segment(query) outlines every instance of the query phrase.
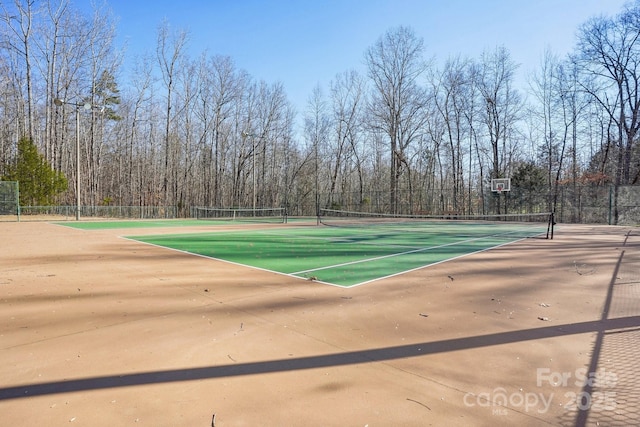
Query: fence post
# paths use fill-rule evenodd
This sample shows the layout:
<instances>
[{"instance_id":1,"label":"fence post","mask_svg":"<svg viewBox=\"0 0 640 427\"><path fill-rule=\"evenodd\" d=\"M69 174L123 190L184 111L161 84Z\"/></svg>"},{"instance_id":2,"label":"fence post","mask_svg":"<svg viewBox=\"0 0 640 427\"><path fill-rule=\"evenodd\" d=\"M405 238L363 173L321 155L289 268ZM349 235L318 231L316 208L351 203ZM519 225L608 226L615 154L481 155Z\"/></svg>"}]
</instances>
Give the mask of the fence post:
<instances>
[{"instance_id":1,"label":"fence post","mask_svg":"<svg viewBox=\"0 0 640 427\"><path fill-rule=\"evenodd\" d=\"M612 225L612 216L613 196L613 185L610 185L609 190L609 199L608 218L608 225Z\"/></svg>"},{"instance_id":2,"label":"fence post","mask_svg":"<svg viewBox=\"0 0 640 427\"><path fill-rule=\"evenodd\" d=\"M17 204L16 202L17 221L20 222L20 213L21 215L20 206L19 185L19 181L16 181L16 190Z\"/></svg>"}]
</instances>

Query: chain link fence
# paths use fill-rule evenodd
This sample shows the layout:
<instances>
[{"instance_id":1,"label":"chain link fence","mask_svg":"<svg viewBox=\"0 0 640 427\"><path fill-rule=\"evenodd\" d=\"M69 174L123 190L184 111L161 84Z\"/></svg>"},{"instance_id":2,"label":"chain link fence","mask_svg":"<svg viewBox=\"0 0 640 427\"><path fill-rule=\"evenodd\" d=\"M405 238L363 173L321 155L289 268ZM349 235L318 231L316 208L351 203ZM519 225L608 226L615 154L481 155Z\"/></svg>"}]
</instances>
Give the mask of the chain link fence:
<instances>
[{"instance_id":1,"label":"chain link fence","mask_svg":"<svg viewBox=\"0 0 640 427\"><path fill-rule=\"evenodd\" d=\"M80 206L80 218L85 219L172 219L177 217L177 208L174 206ZM77 208L76 206L24 206L20 208L20 221L54 220L58 221L75 220Z\"/></svg>"},{"instance_id":2,"label":"chain link fence","mask_svg":"<svg viewBox=\"0 0 640 427\"><path fill-rule=\"evenodd\" d=\"M530 214L555 212L556 222L563 223L630 225L640 225L640 185L617 186L565 185L559 186L556 192L544 190L534 191L512 187L510 192L494 193L487 187L468 189L464 192L455 192L450 189L436 189L405 191L397 191L394 210L390 191L378 191L339 193L318 193L312 192L288 194L286 210L288 216L315 216L320 208L376 213L394 213L398 214L446 216L509 214ZM95 218L164 219L177 218L179 214L175 206L83 206L80 213L83 219ZM19 208L19 220L66 220L75 219L76 206L24 206ZM7 204L5 217L16 220L15 198L13 188L9 192L7 183ZM262 208L271 208L274 206L258 206Z\"/></svg>"},{"instance_id":3,"label":"chain link fence","mask_svg":"<svg viewBox=\"0 0 640 427\"><path fill-rule=\"evenodd\" d=\"M488 188L480 189L470 189L465 194L455 193L450 190L433 189L429 191L398 191L396 208L393 212L390 193L386 191L373 191L362 193L344 193L318 194L317 207L361 212L443 216L509 214L526 214L555 212L556 221L562 223L581 223L631 225L640 225L640 185L628 186L598 186L573 185L559 187L556 193L545 190L533 191L514 188L509 192L495 193ZM316 211L316 204L313 193L302 199L295 199L289 207L289 215L314 215Z\"/></svg>"},{"instance_id":4,"label":"chain link fence","mask_svg":"<svg viewBox=\"0 0 640 427\"><path fill-rule=\"evenodd\" d=\"M19 187L18 182L12 181L0 181L0 220L6 219L9 220L15 220L19 215Z\"/></svg>"}]
</instances>

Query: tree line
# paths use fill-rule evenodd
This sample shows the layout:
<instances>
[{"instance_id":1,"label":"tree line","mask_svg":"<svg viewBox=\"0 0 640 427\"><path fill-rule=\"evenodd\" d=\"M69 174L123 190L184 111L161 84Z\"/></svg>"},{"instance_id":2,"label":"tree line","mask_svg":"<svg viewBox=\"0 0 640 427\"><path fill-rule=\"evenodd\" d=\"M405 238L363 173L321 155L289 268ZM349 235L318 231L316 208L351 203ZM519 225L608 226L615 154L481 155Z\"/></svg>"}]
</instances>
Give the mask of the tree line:
<instances>
[{"instance_id":1,"label":"tree line","mask_svg":"<svg viewBox=\"0 0 640 427\"><path fill-rule=\"evenodd\" d=\"M593 16L578 28L575 49L564 58L546 50L527 88L515 87L519 69L507 49L500 45L473 59L454 54L441 65L429 59L425 43L410 27L391 28L362 53L366 72L339 71L327 87L316 86L302 112L297 112L280 82L257 81L246 71L238 68L231 57L204 53L194 57L189 53L190 34L163 21L158 27L155 50L135 59L131 74L123 75L123 53L115 43L117 28L108 7L95 8L89 17L73 8L70 0L13 0L0 6L0 176L9 180L21 160L20 148L30 141L51 168L57 185L68 184L55 200L45 197L38 202L72 206L79 191L82 205L175 206L180 215L188 215L191 206L244 207L286 206L291 214L313 214L320 207L344 205L346 195L356 199L356 208L394 213L439 212L474 213L483 202L492 178L514 177L522 188L539 188L549 195L545 208L553 211L559 186L610 185L616 188L640 183L640 155L636 138L640 127L640 0L627 4L616 16ZM385 193L384 203L372 205L371 193ZM76 189L77 172L82 180Z\"/></svg>"}]
</instances>

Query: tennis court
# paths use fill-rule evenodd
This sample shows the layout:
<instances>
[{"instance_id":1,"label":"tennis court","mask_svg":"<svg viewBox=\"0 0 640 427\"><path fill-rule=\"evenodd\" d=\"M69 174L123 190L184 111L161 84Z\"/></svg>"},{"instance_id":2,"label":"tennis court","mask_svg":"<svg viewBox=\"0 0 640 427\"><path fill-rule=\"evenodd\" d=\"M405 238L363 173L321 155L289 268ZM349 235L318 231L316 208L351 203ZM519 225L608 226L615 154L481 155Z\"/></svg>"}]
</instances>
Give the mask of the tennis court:
<instances>
[{"instance_id":1,"label":"tennis court","mask_svg":"<svg viewBox=\"0 0 640 427\"><path fill-rule=\"evenodd\" d=\"M370 426L379 425L637 425L638 352L640 239L637 227L561 225L552 240L544 240L545 222L400 221L386 218L365 220L294 218L284 223L250 224L209 219L186 223L179 221L89 221L58 223L35 221L0 223L4 251L0 265L0 377L0 411L3 425L211 425L214 413L217 426L278 425ZM577 380L604 372L617 381L594 384ZM303 279L315 277L331 287ZM354 286L384 277L369 286ZM124 239L123 235L138 236L139 241ZM554 378L570 378L558 384Z\"/></svg>"},{"instance_id":2,"label":"tennis court","mask_svg":"<svg viewBox=\"0 0 640 427\"><path fill-rule=\"evenodd\" d=\"M316 227L296 226L245 231L220 231L205 233L149 235L127 237L131 239L176 250L305 279L343 287L352 287L511 243L523 239L544 235L547 231L547 222L526 222L451 220L447 221L397 218L359 218L357 222L350 218L341 217L335 220L327 220L332 226L321 225ZM543 215L535 218L542 219L548 218Z\"/></svg>"}]
</instances>

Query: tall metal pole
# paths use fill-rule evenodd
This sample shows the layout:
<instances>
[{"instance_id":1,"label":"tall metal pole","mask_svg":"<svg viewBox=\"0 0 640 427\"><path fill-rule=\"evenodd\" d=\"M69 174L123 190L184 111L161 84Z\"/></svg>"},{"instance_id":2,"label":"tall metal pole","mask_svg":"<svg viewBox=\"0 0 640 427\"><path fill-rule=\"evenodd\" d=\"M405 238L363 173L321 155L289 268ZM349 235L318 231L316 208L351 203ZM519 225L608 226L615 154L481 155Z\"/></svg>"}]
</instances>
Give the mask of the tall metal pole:
<instances>
[{"instance_id":1,"label":"tall metal pole","mask_svg":"<svg viewBox=\"0 0 640 427\"><path fill-rule=\"evenodd\" d=\"M256 153L255 136L251 134L253 150L252 163L253 173L252 171L253 177L253 214L255 217L256 213L256 180L255 159Z\"/></svg>"},{"instance_id":2,"label":"tall metal pole","mask_svg":"<svg viewBox=\"0 0 640 427\"><path fill-rule=\"evenodd\" d=\"M77 105L75 106L76 112L76 220L80 221L80 208L81 204L80 191L80 128L79 123L80 117L79 106Z\"/></svg>"},{"instance_id":3,"label":"tall metal pole","mask_svg":"<svg viewBox=\"0 0 640 427\"><path fill-rule=\"evenodd\" d=\"M316 217L317 225L320 225L320 221L319 198L319 192L318 169L318 142L316 137L314 144L314 151L315 173L315 213Z\"/></svg>"},{"instance_id":4,"label":"tall metal pole","mask_svg":"<svg viewBox=\"0 0 640 427\"><path fill-rule=\"evenodd\" d=\"M88 111L94 108L101 108L101 112L104 110L104 106L100 107L89 103L82 104L70 102L57 98L54 98L54 104L59 107L65 104L74 106L76 110L76 118L75 116L76 124L76 220L80 220L81 201L80 188L80 171L81 167L80 160L80 107L82 107Z\"/></svg>"}]
</instances>

